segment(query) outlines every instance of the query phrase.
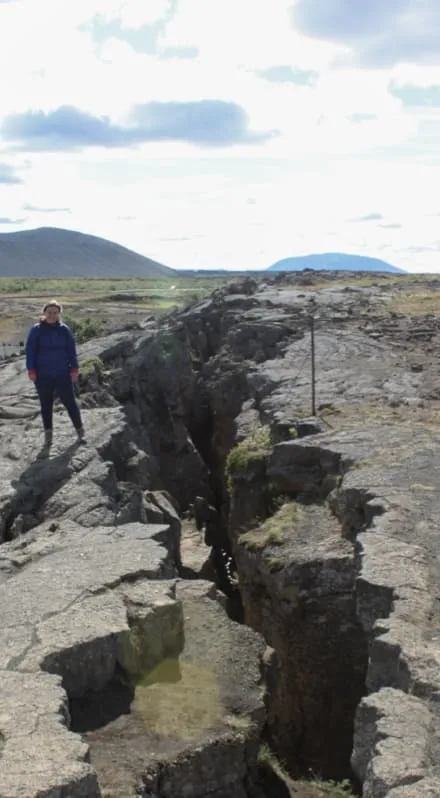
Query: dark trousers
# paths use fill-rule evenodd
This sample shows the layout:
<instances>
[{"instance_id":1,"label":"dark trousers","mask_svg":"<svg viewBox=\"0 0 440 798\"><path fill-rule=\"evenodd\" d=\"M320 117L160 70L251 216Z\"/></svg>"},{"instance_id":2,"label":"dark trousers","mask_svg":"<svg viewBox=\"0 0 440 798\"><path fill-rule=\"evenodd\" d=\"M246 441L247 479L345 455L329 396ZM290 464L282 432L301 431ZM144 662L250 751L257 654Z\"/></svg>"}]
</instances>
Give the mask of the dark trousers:
<instances>
[{"instance_id":1,"label":"dark trousers","mask_svg":"<svg viewBox=\"0 0 440 798\"><path fill-rule=\"evenodd\" d=\"M70 375L61 376L45 376L37 377L36 386L40 401L41 407L41 413L45 430L52 430L53 407L55 396L57 395L67 411L74 426L77 430L82 427L82 423L80 411L75 398L73 383Z\"/></svg>"}]
</instances>

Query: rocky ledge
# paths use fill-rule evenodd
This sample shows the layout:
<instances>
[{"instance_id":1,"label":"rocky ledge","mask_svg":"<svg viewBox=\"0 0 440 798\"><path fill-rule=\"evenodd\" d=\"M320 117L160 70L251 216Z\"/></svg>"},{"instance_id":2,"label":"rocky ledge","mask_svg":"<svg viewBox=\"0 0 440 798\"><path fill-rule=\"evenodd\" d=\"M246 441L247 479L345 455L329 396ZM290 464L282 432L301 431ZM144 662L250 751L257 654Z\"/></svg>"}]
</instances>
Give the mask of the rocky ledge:
<instances>
[{"instance_id":1,"label":"rocky ledge","mask_svg":"<svg viewBox=\"0 0 440 798\"><path fill-rule=\"evenodd\" d=\"M0 369L0 587L1 593L0 794L4 798L112 798L200 796L258 798L268 794L256 753L265 740L295 778L311 771L333 779L350 778L366 798L440 797L440 762L438 561L439 373L434 363L439 341L436 321L390 314L383 284L348 290L327 283L312 290L279 279L268 285L246 281L143 330L112 335L83 346L81 394L89 445L75 446L65 414L56 414L56 441L49 458L41 458L38 408L20 359ZM316 407L311 407L311 315L315 317ZM277 782L269 794L282 795L287 786Z\"/></svg>"},{"instance_id":2,"label":"rocky ledge","mask_svg":"<svg viewBox=\"0 0 440 798\"><path fill-rule=\"evenodd\" d=\"M57 418L57 443L51 458L33 462L39 433L35 426L26 430L17 422L13 438L16 451L26 452L30 462L26 471L3 439L4 473L10 480L4 503L4 530L12 540L1 547L0 702L0 793L3 798L68 796L125 798L137 795L176 795L180 781L189 795L204 796L209 786L213 796L247 795L245 785L252 782L258 743L265 717L264 684L260 678L270 660L262 637L228 619L222 597L212 583L179 579L180 528L171 504L167 523L148 523L148 513L162 514L167 497L139 491L134 483L118 483L109 455L113 450L122 464L122 442L128 431L121 410L84 411L90 439L87 447L68 446L70 431L65 417ZM22 535L33 519L38 524Z\"/></svg>"}]
</instances>

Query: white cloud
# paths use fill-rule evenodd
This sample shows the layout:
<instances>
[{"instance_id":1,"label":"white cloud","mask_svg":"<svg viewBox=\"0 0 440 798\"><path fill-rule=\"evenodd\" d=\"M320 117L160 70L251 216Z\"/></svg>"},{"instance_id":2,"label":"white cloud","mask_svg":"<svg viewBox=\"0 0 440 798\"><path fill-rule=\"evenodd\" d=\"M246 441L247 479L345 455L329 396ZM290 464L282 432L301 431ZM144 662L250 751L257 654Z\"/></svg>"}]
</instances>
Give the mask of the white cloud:
<instances>
[{"instance_id":1,"label":"white cloud","mask_svg":"<svg viewBox=\"0 0 440 798\"><path fill-rule=\"evenodd\" d=\"M26 227L48 222L36 208L53 208L49 222L106 236L174 266L263 267L280 258L309 251L341 250L382 257L406 268L440 268L436 252L439 205L435 189L440 181L440 114L434 109L407 109L389 90L390 84L428 87L440 84L440 67L404 65L367 70L334 66L346 52L345 45L302 37L290 24L290 0L147 0L80 0L67 4L54 0L19 0L0 5L0 71L5 76L0 95L0 162L18 171L21 182L0 184L0 217L20 219L27 215ZM107 116L114 125L127 125L134 105L152 102L197 102L207 99L236 104L248 114L250 130L278 130L280 135L265 143L209 150L177 142L153 143L128 150L84 149L77 153L11 153L1 135L1 123L9 114L22 114L29 110L50 112L68 104L91 116ZM257 72L279 66L318 73L314 87L264 80ZM157 52L137 52L116 31L158 24ZM386 223L399 223L401 227L349 224L346 220L365 216L380 211ZM196 47L196 58L163 57L169 48ZM94 41L91 20L109 23L107 40Z\"/></svg>"},{"instance_id":2,"label":"white cloud","mask_svg":"<svg viewBox=\"0 0 440 798\"><path fill-rule=\"evenodd\" d=\"M258 3L253 0L226 0L207 3L203 0L183 0L179 4L177 12L167 25L161 41L168 46L196 46L207 63L216 63L217 67L221 65L243 66L248 69L258 69L278 63L290 62L293 54L297 62L307 61L307 68L323 68L340 48L330 45L308 41L296 35L290 25L289 9L291 0L262 0Z\"/></svg>"}]
</instances>

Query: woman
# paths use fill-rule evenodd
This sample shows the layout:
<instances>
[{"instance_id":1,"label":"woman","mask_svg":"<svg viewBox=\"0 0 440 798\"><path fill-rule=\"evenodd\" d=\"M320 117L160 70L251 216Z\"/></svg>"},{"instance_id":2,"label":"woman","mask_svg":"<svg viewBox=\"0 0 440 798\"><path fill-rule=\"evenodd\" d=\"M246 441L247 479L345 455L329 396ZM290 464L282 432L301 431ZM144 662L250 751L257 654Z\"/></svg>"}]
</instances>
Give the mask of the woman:
<instances>
[{"instance_id":1,"label":"woman","mask_svg":"<svg viewBox=\"0 0 440 798\"><path fill-rule=\"evenodd\" d=\"M40 400L42 417L45 435L45 447L50 448L52 441L52 425L54 397L56 393L67 411L77 433L78 442L85 443L85 436L80 411L75 398L73 383L78 379L78 362L74 337L69 327L61 321L61 305L55 300L51 300L43 307L43 315L39 322L30 329L26 343L26 363L29 379L35 383Z\"/></svg>"}]
</instances>

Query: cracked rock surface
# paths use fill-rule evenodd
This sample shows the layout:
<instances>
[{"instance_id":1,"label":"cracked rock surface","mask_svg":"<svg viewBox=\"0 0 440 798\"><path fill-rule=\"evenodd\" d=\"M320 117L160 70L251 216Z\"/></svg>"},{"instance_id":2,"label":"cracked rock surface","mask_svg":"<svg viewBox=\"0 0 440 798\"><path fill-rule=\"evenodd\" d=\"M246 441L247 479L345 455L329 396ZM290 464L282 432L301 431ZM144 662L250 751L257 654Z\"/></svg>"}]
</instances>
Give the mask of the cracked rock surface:
<instances>
[{"instance_id":1,"label":"cracked rock surface","mask_svg":"<svg viewBox=\"0 0 440 798\"><path fill-rule=\"evenodd\" d=\"M168 497L146 479L145 460L120 406L83 410L89 445L73 445L70 424L63 413L56 413L54 443L49 457L40 460L41 433L35 398L15 363L2 370L9 387L13 368L16 393L7 395L5 402L25 408L26 417L8 414L1 424L1 529L6 542L0 547L0 795L4 798L52 798L66 794L71 798L125 798L146 793L148 781L156 783L162 796L184 777L193 779L191 796L204 795L203 757L210 765L210 778L216 795L229 788L239 791L255 765L257 741L265 716L260 668L266 647L260 636L230 621L212 583L179 584L180 520ZM162 708L177 682L181 690L174 695L169 711ZM181 705L180 728L173 720L179 701ZM202 706L202 722L198 714L198 699Z\"/></svg>"},{"instance_id":2,"label":"cracked rock surface","mask_svg":"<svg viewBox=\"0 0 440 798\"><path fill-rule=\"evenodd\" d=\"M64 412L55 413L54 445L48 458L39 457L42 439L36 399L20 359L0 368L0 795L4 798L120 798L163 796L260 798L254 762L265 723L287 764L336 766L338 775L351 763L367 798L436 798L440 795L439 629L440 562L438 541L440 445L440 325L436 318L408 317L387 311L387 287L381 284L350 290L329 284L316 288L274 280L266 285L251 281L219 292L190 309L137 332L119 333L83 345L81 358L100 357L105 376L83 381L81 389L88 446L78 447ZM225 597L199 576L219 579L218 561L208 555L211 546L234 557L247 627L228 619ZM236 443L266 424L270 429L270 445L259 458L228 476L225 472L227 456ZM197 548L200 537L186 519L182 565L181 517L189 514L197 496L215 508L217 521L208 546ZM310 418L310 312L317 313L316 338L318 417ZM301 509L278 529L263 527L289 502Z\"/></svg>"}]
</instances>

